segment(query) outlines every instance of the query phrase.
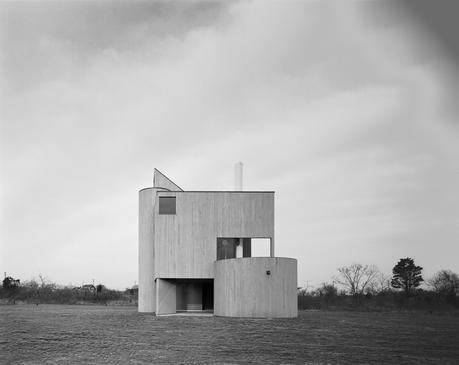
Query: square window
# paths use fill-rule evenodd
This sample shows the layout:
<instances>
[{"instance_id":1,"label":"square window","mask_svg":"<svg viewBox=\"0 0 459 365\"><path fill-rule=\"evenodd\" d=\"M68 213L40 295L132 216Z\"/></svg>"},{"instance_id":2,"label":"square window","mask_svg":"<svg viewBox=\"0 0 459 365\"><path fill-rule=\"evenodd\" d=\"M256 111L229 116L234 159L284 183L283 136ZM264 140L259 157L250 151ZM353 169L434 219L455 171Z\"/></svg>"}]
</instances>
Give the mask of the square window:
<instances>
[{"instance_id":1,"label":"square window","mask_svg":"<svg viewBox=\"0 0 459 365\"><path fill-rule=\"evenodd\" d=\"M228 259L236 258L236 252L237 248L236 248L239 242L239 238L222 238L218 237L217 240L217 260Z\"/></svg>"},{"instance_id":2,"label":"square window","mask_svg":"<svg viewBox=\"0 0 459 365\"><path fill-rule=\"evenodd\" d=\"M159 197L159 214L174 215L176 214L176 197L171 197L167 196L169 197Z\"/></svg>"}]
</instances>

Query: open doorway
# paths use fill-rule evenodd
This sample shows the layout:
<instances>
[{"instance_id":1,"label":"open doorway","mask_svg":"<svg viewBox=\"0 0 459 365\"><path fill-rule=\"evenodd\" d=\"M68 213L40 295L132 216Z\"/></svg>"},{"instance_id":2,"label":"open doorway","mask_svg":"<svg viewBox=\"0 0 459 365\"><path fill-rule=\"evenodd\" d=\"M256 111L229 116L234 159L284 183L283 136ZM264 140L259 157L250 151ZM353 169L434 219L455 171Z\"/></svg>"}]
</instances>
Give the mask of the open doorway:
<instances>
[{"instance_id":1,"label":"open doorway","mask_svg":"<svg viewBox=\"0 0 459 365\"><path fill-rule=\"evenodd\" d=\"M176 312L213 312L214 304L214 279L176 279Z\"/></svg>"}]
</instances>

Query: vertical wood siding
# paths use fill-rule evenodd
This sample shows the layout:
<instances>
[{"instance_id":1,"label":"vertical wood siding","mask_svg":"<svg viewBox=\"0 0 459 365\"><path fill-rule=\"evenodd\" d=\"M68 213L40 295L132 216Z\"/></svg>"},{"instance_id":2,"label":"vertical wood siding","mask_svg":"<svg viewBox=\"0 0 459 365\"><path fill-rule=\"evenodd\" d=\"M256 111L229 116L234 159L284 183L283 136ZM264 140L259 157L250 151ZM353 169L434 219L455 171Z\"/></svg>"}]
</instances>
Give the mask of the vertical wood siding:
<instances>
[{"instance_id":1,"label":"vertical wood siding","mask_svg":"<svg viewBox=\"0 0 459 365\"><path fill-rule=\"evenodd\" d=\"M297 317L297 260L288 258L255 257L257 258L245 258L222 260L215 262L214 299L214 314L218 316L253 317L266 317L270 318Z\"/></svg>"},{"instance_id":2,"label":"vertical wood siding","mask_svg":"<svg viewBox=\"0 0 459 365\"><path fill-rule=\"evenodd\" d=\"M155 252L155 278L214 278L214 272L213 264L216 259L216 237L262 237L271 238L274 243L274 192L172 192L158 191L156 196L176 196L176 215L159 215L156 203L154 214L155 226L154 232Z\"/></svg>"},{"instance_id":3,"label":"vertical wood siding","mask_svg":"<svg viewBox=\"0 0 459 365\"><path fill-rule=\"evenodd\" d=\"M155 294L154 271L154 246L153 242L154 238L154 206L156 195L156 189L150 188L139 191L139 289L138 308L139 312L155 312Z\"/></svg>"},{"instance_id":4,"label":"vertical wood siding","mask_svg":"<svg viewBox=\"0 0 459 365\"><path fill-rule=\"evenodd\" d=\"M176 284L174 281L170 281L161 279L156 279L156 315L176 313Z\"/></svg>"}]
</instances>

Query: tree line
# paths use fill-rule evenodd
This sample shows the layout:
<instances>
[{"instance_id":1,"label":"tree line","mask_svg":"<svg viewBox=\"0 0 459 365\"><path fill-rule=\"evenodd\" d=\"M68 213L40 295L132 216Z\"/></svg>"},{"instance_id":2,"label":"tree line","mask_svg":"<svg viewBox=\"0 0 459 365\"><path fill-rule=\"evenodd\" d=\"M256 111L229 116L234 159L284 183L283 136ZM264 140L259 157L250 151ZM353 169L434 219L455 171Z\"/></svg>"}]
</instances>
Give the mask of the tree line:
<instances>
[{"instance_id":1,"label":"tree line","mask_svg":"<svg viewBox=\"0 0 459 365\"><path fill-rule=\"evenodd\" d=\"M34 279L21 283L19 279L16 279L10 276L5 276L0 287L0 299L9 304L14 304L21 302L36 304L46 303L53 304L86 304L90 303L97 304L106 304L110 303L121 304L136 304L138 292L133 289L128 289L121 291L110 289L101 284L95 285L88 284L80 287L67 286L61 287L40 275L38 281Z\"/></svg>"},{"instance_id":2,"label":"tree line","mask_svg":"<svg viewBox=\"0 0 459 365\"><path fill-rule=\"evenodd\" d=\"M298 293L299 309L304 309L342 307L371 309L406 308L417 308L430 310L435 309L446 309L459 308L459 276L450 270L440 270L432 277L425 281L422 275L423 268L415 264L412 258L400 258L392 270L392 275L385 275L374 265L353 264L348 266L344 266L337 269L338 274L333 277L333 283L324 283L313 291L308 288L299 288ZM424 288L419 287L424 283Z\"/></svg>"}]
</instances>

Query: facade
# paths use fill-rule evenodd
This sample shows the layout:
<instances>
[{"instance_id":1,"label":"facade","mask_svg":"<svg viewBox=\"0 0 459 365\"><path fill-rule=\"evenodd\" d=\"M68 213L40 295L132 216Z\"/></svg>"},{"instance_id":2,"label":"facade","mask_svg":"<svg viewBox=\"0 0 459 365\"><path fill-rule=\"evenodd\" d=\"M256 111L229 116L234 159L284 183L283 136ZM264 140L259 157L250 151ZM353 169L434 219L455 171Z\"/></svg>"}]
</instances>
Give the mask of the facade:
<instances>
[{"instance_id":1,"label":"facade","mask_svg":"<svg viewBox=\"0 0 459 365\"><path fill-rule=\"evenodd\" d=\"M139 195L139 312L153 312L157 315L189 311L210 312L220 316L255 317L297 317L297 263L295 259L274 257L274 192L228 191L184 191L155 168L153 187L140 190ZM252 257L252 252L261 239L269 243L269 255L265 257Z\"/></svg>"}]
</instances>

